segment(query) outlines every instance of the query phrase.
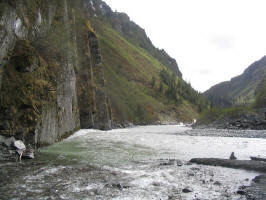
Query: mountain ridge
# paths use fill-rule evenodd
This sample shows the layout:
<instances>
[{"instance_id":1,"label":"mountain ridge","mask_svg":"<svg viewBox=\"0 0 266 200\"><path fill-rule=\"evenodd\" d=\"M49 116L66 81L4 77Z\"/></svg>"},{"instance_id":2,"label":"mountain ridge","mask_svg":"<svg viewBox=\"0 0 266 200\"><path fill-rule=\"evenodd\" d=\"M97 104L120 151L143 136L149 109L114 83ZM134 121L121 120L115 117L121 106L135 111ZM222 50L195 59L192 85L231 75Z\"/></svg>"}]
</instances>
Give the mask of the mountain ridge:
<instances>
[{"instance_id":1,"label":"mountain ridge","mask_svg":"<svg viewBox=\"0 0 266 200\"><path fill-rule=\"evenodd\" d=\"M182 74L175 59L168 55L163 49L159 49L155 47L143 28L142 28L130 19L130 18L126 13L114 12L112 10L104 1L92 0L88 0L86 4L88 9L93 16L100 16L109 22L116 31L131 42L146 50L151 53L151 55L157 59L163 64L176 74L177 76L182 77Z\"/></svg>"},{"instance_id":2,"label":"mountain ridge","mask_svg":"<svg viewBox=\"0 0 266 200\"><path fill-rule=\"evenodd\" d=\"M203 93L214 105L222 107L229 107L233 105L249 104L255 102L256 93L257 89L261 82L264 78L266 73L266 55L261 58L253 63L247 68L244 71L241 75L234 77L229 81L222 82L213 86L209 89Z\"/></svg>"}]
</instances>

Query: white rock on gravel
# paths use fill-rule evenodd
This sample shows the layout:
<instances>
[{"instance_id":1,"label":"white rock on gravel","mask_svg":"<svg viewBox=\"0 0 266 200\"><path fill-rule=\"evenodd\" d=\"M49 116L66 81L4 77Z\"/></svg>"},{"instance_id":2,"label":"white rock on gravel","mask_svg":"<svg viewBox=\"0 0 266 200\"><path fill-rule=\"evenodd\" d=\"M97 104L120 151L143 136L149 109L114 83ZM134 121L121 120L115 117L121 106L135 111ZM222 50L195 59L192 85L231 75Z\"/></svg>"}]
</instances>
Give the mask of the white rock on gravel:
<instances>
[{"instance_id":1,"label":"white rock on gravel","mask_svg":"<svg viewBox=\"0 0 266 200\"><path fill-rule=\"evenodd\" d=\"M13 145L16 149L21 150L25 150L26 148L25 144L20 140L18 140L14 142Z\"/></svg>"}]
</instances>

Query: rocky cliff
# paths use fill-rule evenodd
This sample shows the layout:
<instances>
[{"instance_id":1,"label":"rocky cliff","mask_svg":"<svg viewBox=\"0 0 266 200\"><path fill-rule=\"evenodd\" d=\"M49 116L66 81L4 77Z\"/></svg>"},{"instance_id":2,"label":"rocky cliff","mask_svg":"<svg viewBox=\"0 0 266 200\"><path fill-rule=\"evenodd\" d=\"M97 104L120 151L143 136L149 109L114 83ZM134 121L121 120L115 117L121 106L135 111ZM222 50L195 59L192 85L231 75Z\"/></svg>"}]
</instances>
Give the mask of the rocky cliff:
<instances>
[{"instance_id":1,"label":"rocky cliff","mask_svg":"<svg viewBox=\"0 0 266 200\"><path fill-rule=\"evenodd\" d=\"M183 80L176 61L165 52L154 47L144 30L129 19L126 14L114 12L102 0L18 0L14 1L2 0L0 6L0 135L14 136L36 146L47 145L69 135L79 128L95 128L104 130L127 123L143 124L185 121L191 121L198 116L198 112L208 106L208 102L187 83Z\"/></svg>"},{"instance_id":2,"label":"rocky cliff","mask_svg":"<svg viewBox=\"0 0 266 200\"><path fill-rule=\"evenodd\" d=\"M260 89L263 82L266 76L266 56L265 56L259 60L255 62L251 65L240 75L231 79L230 81L221 83L214 86L205 92L204 91L204 95L209 98L209 100L213 102L213 104L218 106L225 107L229 107L233 105L248 104L253 103L255 100L256 94Z\"/></svg>"},{"instance_id":3,"label":"rocky cliff","mask_svg":"<svg viewBox=\"0 0 266 200\"><path fill-rule=\"evenodd\" d=\"M82 7L82 2L78 1L62 0L63 1L53 0L46 1L38 0L18 0L16 1L1 1L0 12L0 43L1 47L0 58L0 124L1 134L8 135L14 135L34 144L41 145L50 144L80 128L80 122L83 127L93 127L102 129L111 128L111 123L110 110L105 92L102 72L101 59L97 38L84 15L80 11ZM96 77L102 80L101 87L97 87L94 83L95 79L94 72L100 74ZM86 108L86 103L89 104Z\"/></svg>"}]
</instances>

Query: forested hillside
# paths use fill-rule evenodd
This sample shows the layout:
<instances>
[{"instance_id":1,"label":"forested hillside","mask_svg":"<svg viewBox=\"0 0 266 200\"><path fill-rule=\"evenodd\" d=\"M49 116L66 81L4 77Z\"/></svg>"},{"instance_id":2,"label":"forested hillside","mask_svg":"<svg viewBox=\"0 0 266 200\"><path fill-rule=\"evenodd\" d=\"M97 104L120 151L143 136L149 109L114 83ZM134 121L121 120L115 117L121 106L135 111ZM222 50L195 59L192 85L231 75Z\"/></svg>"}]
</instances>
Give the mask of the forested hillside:
<instances>
[{"instance_id":1,"label":"forested hillside","mask_svg":"<svg viewBox=\"0 0 266 200\"><path fill-rule=\"evenodd\" d=\"M114 120L120 123L124 121L130 121L134 123L153 123L157 121L167 122L168 121L190 121L198 116L199 112L208 106L207 100L203 97L182 79L182 75L175 60L168 55L164 50L156 49L150 40L143 29L130 20L126 14L114 12L103 2L97 1L88 1L87 7L92 13L90 19L93 27L99 37L100 45L102 50L104 73L106 81L107 92L111 102Z\"/></svg>"},{"instance_id":2,"label":"forested hillside","mask_svg":"<svg viewBox=\"0 0 266 200\"><path fill-rule=\"evenodd\" d=\"M238 76L233 78L229 81L218 84L212 87L203 94L216 106L229 107L235 105L240 105L254 103L257 93L260 89L262 83L266 76L266 55L264 57L250 65L242 74Z\"/></svg>"}]
</instances>

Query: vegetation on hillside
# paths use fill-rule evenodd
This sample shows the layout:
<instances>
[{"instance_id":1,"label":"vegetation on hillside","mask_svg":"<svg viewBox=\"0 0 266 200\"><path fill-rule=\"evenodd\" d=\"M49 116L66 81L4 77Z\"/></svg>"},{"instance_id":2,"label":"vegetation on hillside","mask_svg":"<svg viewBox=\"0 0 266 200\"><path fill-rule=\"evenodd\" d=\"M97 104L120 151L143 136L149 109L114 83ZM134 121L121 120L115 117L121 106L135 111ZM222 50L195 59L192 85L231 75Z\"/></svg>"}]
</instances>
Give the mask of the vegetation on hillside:
<instances>
[{"instance_id":1,"label":"vegetation on hillside","mask_svg":"<svg viewBox=\"0 0 266 200\"><path fill-rule=\"evenodd\" d=\"M212 104L211 108L204 110L199 117L198 124L208 124L220 119L229 119L240 118L244 116L260 116L266 106L266 55L263 58L249 66L242 75L234 78L230 81L224 82L214 86L203 94L208 97Z\"/></svg>"},{"instance_id":2,"label":"vegetation on hillside","mask_svg":"<svg viewBox=\"0 0 266 200\"><path fill-rule=\"evenodd\" d=\"M204 110L201 114L199 120L200 123L205 123L207 124L213 122L218 119L225 118L231 119L238 118L239 118L244 115L249 114L254 112L252 106L249 106L244 105L240 106L235 106L228 108L222 108L216 107Z\"/></svg>"},{"instance_id":3,"label":"vegetation on hillside","mask_svg":"<svg viewBox=\"0 0 266 200\"><path fill-rule=\"evenodd\" d=\"M167 86L167 90L165 91L165 95L170 99L171 99L177 104L182 104L183 100L184 102L185 100L194 105L198 107L198 112L201 112L204 108L208 108L209 102L199 93L192 88L190 84L187 83L182 79L178 77L174 74L169 73L166 69L164 69L160 71L160 77L162 82Z\"/></svg>"},{"instance_id":4,"label":"vegetation on hillside","mask_svg":"<svg viewBox=\"0 0 266 200\"><path fill-rule=\"evenodd\" d=\"M216 85L207 90L204 94L215 106L225 107L229 107L237 105L249 104L253 104L255 101L257 92L259 89L262 81L265 77L266 71L266 55L264 57L250 65L244 72L244 73L238 76L233 78L229 81L224 82Z\"/></svg>"},{"instance_id":5,"label":"vegetation on hillside","mask_svg":"<svg viewBox=\"0 0 266 200\"><path fill-rule=\"evenodd\" d=\"M264 80L263 80L260 88L258 92L257 93L255 103L255 107L258 108L266 108L266 79Z\"/></svg>"},{"instance_id":6,"label":"vegetation on hillside","mask_svg":"<svg viewBox=\"0 0 266 200\"><path fill-rule=\"evenodd\" d=\"M263 80L257 92L256 98L254 103L246 105L246 104L236 106L232 106L227 108L217 107L213 107L209 109L204 110L201 114L199 119L199 123L202 123L206 124L211 123L218 119L225 118L229 119L240 118L246 115L259 113L262 108L266 108L266 81Z\"/></svg>"},{"instance_id":7,"label":"vegetation on hillside","mask_svg":"<svg viewBox=\"0 0 266 200\"><path fill-rule=\"evenodd\" d=\"M158 121L174 120L178 121L191 121L198 116L198 112L209 105L208 101L181 78L171 71L144 49L122 37L108 22L104 23L93 17L91 21L100 41L101 52L103 57L104 74L106 82L107 92L111 102L114 121L120 123L124 121L130 121L136 123L152 123Z\"/></svg>"},{"instance_id":8,"label":"vegetation on hillside","mask_svg":"<svg viewBox=\"0 0 266 200\"><path fill-rule=\"evenodd\" d=\"M4 86L0 96L0 108L2 119L10 118L15 120L8 120L12 126L30 127L32 134L35 127L42 122L44 114L47 109L56 110L55 118L58 126L58 130L62 130L61 123L71 118L63 116L70 114L76 122L76 127L89 128L105 128L99 124L111 123L112 120L120 124L127 122L150 124L159 121L191 121L196 118L201 111L209 106L208 101L183 80L176 61L165 52L154 47L143 29L130 20L126 14L114 12L103 2L99 0L85 1L63 1L57 0L53 2L37 1L31 0L24 3L19 1L10 5L8 0L5 5L14 7L22 25L23 39L16 42L14 50L10 46L10 55L7 55L9 61L4 68L2 81ZM69 108L69 112L65 112L65 107ZM73 101L66 102L68 98Z\"/></svg>"}]
</instances>

